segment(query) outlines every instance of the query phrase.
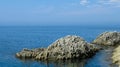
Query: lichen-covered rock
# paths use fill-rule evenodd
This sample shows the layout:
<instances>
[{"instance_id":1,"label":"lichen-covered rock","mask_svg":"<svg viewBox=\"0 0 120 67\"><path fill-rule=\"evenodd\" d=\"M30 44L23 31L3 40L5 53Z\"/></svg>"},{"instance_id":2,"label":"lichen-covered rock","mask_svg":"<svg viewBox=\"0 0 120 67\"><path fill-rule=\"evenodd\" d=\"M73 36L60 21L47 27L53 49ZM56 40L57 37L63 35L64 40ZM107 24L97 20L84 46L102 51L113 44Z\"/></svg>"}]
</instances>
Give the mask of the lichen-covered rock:
<instances>
[{"instance_id":1,"label":"lichen-covered rock","mask_svg":"<svg viewBox=\"0 0 120 67\"><path fill-rule=\"evenodd\" d=\"M116 49L115 47L112 57L113 63L115 63L119 65L119 67L120 67L120 47L119 45Z\"/></svg>"},{"instance_id":2,"label":"lichen-covered rock","mask_svg":"<svg viewBox=\"0 0 120 67\"><path fill-rule=\"evenodd\" d=\"M25 49L18 53L16 53L16 56L20 58L33 58L37 60L65 60L69 59L82 58L86 58L90 57L95 54L98 49L95 45L88 43L83 39L82 38L78 36L73 36L69 35L67 36L66 36L57 40L49 46L47 47L49 48L43 49L44 48L40 49L42 48L31 50Z\"/></svg>"},{"instance_id":3,"label":"lichen-covered rock","mask_svg":"<svg viewBox=\"0 0 120 67\"><path fill-rule=\"evenodd\" d=\"M60 59L65 60L75 58L82 58L89 57L94 54L97 50L97 47L96 47L92 44L87 43L85 40L77 36L72 36L68 35L68 36L61 38L57 40L52 44L50 46L49 45L47 49L38 55L37 54L36 59L41 59L39 60L44 59L58 59L59 60Z\"/></svg>"},{"instance_id":4,"label":"lichen-covered rock","mask_svg":"<svg viewBox=\"0 0 120 67\"><path fill-rule=\"evenodd\" d=\"M107 45L114 46L120 44L120 32L105 32L101 34L93 41L93 44L103 45Z\"/></svg>"}]
</instances>

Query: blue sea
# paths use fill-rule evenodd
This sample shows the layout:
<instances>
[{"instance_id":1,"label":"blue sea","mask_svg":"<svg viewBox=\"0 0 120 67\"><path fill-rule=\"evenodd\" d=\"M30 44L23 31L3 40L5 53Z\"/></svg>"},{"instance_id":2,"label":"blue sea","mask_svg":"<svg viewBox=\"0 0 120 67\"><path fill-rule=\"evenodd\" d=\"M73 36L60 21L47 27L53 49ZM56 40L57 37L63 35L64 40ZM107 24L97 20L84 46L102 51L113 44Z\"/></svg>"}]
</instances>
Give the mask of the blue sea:
<instances>
[{"instance_id":1,"label":"blue sea","mask_svg":"<svg viewBox=\"0 0 120 67\"><path fill-rule=\"evenodd\" d=\"M53 62L45 61L47 62L40 61L36 61L31 59L27 60L21 60L15 57L15 53L19 52L20 51L24 48L30 48L28 49L36 48L47 47L51 44L56 40L59 38L63 37L67 35L77 35L83 38L88 42L92 42L100 33L107 31L120 31L120 27L118 26L107 26L109 27L103 26L0 26L0 67L109 67L110 63L106 60L105 59L107 55L106 54L104 51L98 52L96 55L89 59L85 60L77 60L62 62Z\"/></svg>"}]
</instances>

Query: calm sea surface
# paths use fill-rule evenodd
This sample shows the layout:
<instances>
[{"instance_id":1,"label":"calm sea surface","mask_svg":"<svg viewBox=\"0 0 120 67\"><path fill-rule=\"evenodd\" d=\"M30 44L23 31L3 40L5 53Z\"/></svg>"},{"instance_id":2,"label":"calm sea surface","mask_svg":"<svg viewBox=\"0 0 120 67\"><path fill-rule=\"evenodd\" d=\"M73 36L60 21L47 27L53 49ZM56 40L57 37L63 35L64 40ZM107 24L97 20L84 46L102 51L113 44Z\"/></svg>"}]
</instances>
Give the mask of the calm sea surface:
<instances>
[{"instance_id":1,"label":"calm sea surface","mask_svg":"<svg viewBox=\"0 0 120 67\"><path fill-rule=\"evenodd\" d=\"M99 27L92 27L70 26L37 26L5 26L1 26L0 29L0 67L109 67L109 63L106 59L105 61L106 54L103 50L103 53L102 51L98 53L93 57L91 59L85 60L77 60L61 62L50 62L35 61L31 59L32 60L21 60L15 57L15 53L23 49L24 48L28 48L32 49L33 48L46 47L48 46L57 39L64 36L69 35L77 35L83 37L86 41L90 42L94 40L99 34L105 31L120 31L120 27L103 27L105 26Z\"/></svg>"}]
</instances>

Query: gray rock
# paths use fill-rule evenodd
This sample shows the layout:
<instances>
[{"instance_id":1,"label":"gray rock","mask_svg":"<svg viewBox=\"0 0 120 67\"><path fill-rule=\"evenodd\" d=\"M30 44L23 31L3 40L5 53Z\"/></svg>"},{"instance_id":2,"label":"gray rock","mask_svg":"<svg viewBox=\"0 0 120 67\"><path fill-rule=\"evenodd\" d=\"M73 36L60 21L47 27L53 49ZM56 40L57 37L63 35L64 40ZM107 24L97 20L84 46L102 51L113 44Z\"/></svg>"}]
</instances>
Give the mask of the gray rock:
<instances>
[{"instance_id":1,"label":"gray rock","mask_svg":"<svg viewBox=\"0 0 120 67\"><path fill-rule=\"evenodd\" d=\"M87 43L86 41L78 36L72 36L68 35L68 36L61 38L57 40L52 44L49 46L48 47L43 53L43 55L41 55L41 52L36 58L36 59L40 59L39 58L44 56L44 59L43 60L47 58L48 59L63 59L61 60L65 59L64 60L68 59L81 58L88 57L94 54L98 49L97 47L96 47L92 44Z\"/></svg>"},{"instance_id":2,"label":"gray rock","mask_svg":"<svg viewBox=\"0 0 120 67\"><path fill-rule=\"evenodd\" d=\"M120 32L115 32L117 31L113 32L105 32L99 35L93 42L93 44L103 45L107 45L108 47L108 45L113 46L120 44Z\"/></svg>"},{"instance_id":3,"label":"gray rock","mask_svg":"<svg viewBox=\"0 0 120 67\"><path fill-rule=\"evenodd\" d=\"M25 48L20 52L16 53L16 57L21 58L34 58L35 57L43 51L46 49L42 48L39 48L30 50L30 49Z\"/></svg>"},{"instance_id":4,"label":"gray rock","mask_svg":"<svg viewBox=\"0 0 120 67\"><path fill-rule=\"evenodd\" d=\"M49 46L47 47L49 48L44 49L42 48L30 50L29 49L25 49L18 53L16 53L17 58L18 57L25 58L33 58L37 60L64 60L78 58L87 58L95 54L98 49L94 44L87 43L84 39L78 36L73 36L70 35L66 36L57 40Z\"/></svg>"}]
</instances>

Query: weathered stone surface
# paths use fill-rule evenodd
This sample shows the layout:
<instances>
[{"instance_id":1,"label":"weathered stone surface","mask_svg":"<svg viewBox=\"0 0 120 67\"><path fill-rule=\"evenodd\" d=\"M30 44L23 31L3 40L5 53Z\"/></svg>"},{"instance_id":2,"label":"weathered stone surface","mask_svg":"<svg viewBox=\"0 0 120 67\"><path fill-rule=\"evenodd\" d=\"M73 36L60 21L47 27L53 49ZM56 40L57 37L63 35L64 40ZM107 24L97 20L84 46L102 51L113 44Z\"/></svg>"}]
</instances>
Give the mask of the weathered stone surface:
<instances>
[{"instance_id":1,"label":"weathered stone surface","mask_svg":"<svg viewBox=\"0 0 120 67\"><path fill-rule=\"evenodd\" d=\"M103 45L107 45L114 46L120 44L120 32L105 32L101 34L93 41L93 44Z\"/></svg>"},{"instance_id":2,"label":"weathered stone surface","mask_svg":"<svg viewBox=\"0 0 120 67\"><path fill-rule=\"evenodd\" d=\"M44 51L42 55L41 53L35 58L38 59L42 59L40 58L45 59L54 59L52 58L56 59L60 59L64 60L62 59L66 60L64 59L79 58L83 58L88 57L92 54L96 52L97 48L92 44L87 43L85 40L77 36L69 36L71 35L64 37L57 40L46 49L46 51Z\"/></svg>"},{"instance_id":3,"label":"weathered stone surface","mask_svg":"<svg viewBox=\"0 0 120 67\"><path fill-rule=\"evenodd\" d=\"M22 58L34 58L35 57L40 53L45 50L44 48L40 48L29 50L31 49L24 48L21 52L17 53L16 54L17 57Z\"/></svg>"},{"instance_id":4,"label":"weathered stone surface","mask_svg":"<svg viewBox=\"0 0 120 67\"><path fill-rule=\"evenodd\" d=\"M95 54L95 53L98 49L95 45L88 43L83 39L82 38L78 36L74 36L68 35L68 36L61 38L57 40L49 46L48 47L48 48L41 50L42 49L38 50L39 49L35 50L24 50L16 54L18 58L19 57L23 57L27 58L25 57L31 57L29 58L33 57L38 60L64 60L78 58L87 58Z\"/></svg>"}]
</instances>

